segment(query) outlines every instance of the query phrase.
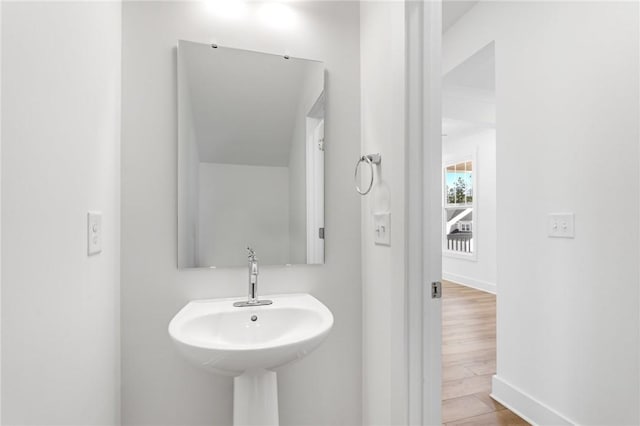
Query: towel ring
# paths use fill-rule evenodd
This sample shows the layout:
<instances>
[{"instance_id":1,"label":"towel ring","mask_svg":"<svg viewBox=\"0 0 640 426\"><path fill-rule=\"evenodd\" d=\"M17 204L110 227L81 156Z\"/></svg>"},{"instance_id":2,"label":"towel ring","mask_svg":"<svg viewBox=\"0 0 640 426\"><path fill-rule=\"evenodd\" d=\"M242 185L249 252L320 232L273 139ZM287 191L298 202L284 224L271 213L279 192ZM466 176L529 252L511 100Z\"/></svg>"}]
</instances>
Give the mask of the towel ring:
<instances>
[{"instance_id":1,"label":"towel ring","mask_svg":"<svg viewBox=\"0 0 640 426\"><path fill-rule=\"evenodd\" d=\"M355 167L354 179L356 191L361 195L367 195L371 190L373 186L374 180L374 171L373 164L377 165L381 163L381 155L378 153L374 154L370 154L360 157ZM364 191L359 187L357 182L358 172L360 166L364 161L369 165L371 173L370 181L367 189Z\"/></svg>"}]
</instances>

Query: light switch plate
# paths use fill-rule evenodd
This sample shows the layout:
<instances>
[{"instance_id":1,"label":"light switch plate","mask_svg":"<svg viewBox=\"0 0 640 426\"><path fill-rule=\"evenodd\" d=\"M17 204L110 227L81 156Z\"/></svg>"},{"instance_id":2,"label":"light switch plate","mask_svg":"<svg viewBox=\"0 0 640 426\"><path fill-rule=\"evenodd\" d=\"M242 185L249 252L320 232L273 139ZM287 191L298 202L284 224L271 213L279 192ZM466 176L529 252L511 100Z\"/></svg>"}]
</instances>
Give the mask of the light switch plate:
<instances>
[{"instance_id":1,"label":"light switch plate","mask_svg":"<svg viewBox=\"0 0 640 426\"><path fill-rule=\"evenodd\" d=\"M94 255L100 253L102 250L102 212L88 212L87 230L88 242L88 255Z\"/></svg>"},{"instance_id":2,"label":"light switch plate","mask_svg":"<svg viewBox=\"0 0 640 426\"><path fill-rule=\"evenodd\" d=\"M548 236L554 238L575 238L574 217L574 213L553 213L548 215Z\"/></svg>"},{"instance_id":3,"label":"light switch plate","mask_svg":"<svg viewBox=\"0 0 640 426\"><path fill-rule=\"evenodd\" d=\"M375 244L380 245L385 245L390 246L390 213L379 213L374 215L374 238Z\"/></svg>"}]
</instances>

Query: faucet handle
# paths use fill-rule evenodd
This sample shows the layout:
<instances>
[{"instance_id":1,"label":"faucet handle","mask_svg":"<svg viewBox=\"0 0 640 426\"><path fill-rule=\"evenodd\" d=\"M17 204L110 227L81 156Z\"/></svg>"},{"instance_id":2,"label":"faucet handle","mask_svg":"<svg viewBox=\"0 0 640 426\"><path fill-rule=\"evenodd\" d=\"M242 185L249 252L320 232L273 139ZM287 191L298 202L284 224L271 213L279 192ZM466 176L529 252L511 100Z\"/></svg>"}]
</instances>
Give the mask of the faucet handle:
<instances>
[{"instance_id":1,"label":"faucet handle","mask_svg":"<svg viewBox=\"0 0 640 426\"><path fill-rule=\"evenodd\" d=\"M256 259L256 255L254 250L249 246L247 246L248 254L249 252L248 256L249 260L255 261Z\"/></svg>"}]
</instances>

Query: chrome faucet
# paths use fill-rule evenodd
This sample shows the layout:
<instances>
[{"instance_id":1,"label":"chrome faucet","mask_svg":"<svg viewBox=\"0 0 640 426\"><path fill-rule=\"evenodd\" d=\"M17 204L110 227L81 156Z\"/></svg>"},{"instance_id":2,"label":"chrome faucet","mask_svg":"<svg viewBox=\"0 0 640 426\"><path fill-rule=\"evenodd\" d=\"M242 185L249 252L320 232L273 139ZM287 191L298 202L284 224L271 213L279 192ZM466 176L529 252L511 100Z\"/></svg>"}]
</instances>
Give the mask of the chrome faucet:
<instances>
[{"instance_id":1,"label":"chrome faucet","mask_svg":"<svg viewBox=\"0 0 640 426\"><path fill-rule=\"evenodd\" d=\"M259 306L272 304L272 300L258 300L257 290L258 282L258 276L259 272L258 267L258 260L254 251L251 247L247 247L248 252L249 284L248 300L244 302L235 302L233 306L240 307Z\"/></svg>"},{"instance_id":2,"label":"chrome faucet","mask_svg":"<svg viewBox=\"0 0 640 426\"><path fill-rule=\"evenodd\" d=\"M257 294L258 268L258 260L255 254L255 251L250 247L246 247L249 253L248 257L249 265L249 293L248 298L250 303L256 303L257 299Z\"/></svg>"}]
</instances>

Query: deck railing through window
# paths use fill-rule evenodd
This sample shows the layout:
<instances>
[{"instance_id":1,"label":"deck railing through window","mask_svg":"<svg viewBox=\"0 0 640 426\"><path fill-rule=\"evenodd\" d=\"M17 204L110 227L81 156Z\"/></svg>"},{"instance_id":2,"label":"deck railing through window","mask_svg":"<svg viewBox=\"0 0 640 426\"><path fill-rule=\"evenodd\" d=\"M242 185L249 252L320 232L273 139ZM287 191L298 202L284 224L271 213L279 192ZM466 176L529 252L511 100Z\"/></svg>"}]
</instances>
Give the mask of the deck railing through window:
<instances>
[{"instance_id":1,"label":"deck railing through window","mask_svg":"<svg viewBox=\"0 0 640 426\"><path fill-rule=\"evenodd\" d=\"M460 232L462 233L453 233L447 235L447 249L453 251L457 252L470 253L472 252L472 233Z\"/></svg>"}]
</instances>

